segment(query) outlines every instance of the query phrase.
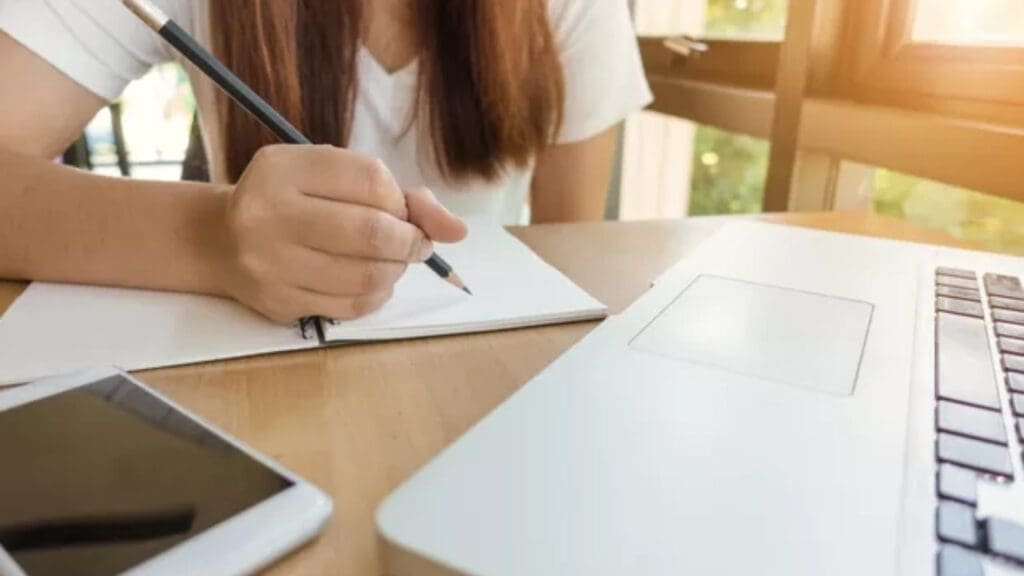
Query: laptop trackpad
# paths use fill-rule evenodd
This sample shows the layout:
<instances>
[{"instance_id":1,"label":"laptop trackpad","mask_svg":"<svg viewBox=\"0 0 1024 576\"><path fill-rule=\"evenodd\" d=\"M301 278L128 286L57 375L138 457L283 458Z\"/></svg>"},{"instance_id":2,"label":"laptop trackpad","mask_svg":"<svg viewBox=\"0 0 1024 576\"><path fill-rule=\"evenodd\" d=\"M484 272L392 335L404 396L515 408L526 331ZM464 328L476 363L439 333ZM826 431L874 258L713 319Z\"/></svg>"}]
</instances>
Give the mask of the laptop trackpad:
<instances>
[{"instance_id":1,"label":"laptop trackpad","mask_svg":"<svg viewBox=\"0 0 1024 576\"><path fill-rule=\"evenodd\" d=\"M854 388L873 310L869 303L712 276L699 276L630 343L631 348L679 360L716 367L732 372L837 395L851 395Z\"/></svg>"}]
</instances>

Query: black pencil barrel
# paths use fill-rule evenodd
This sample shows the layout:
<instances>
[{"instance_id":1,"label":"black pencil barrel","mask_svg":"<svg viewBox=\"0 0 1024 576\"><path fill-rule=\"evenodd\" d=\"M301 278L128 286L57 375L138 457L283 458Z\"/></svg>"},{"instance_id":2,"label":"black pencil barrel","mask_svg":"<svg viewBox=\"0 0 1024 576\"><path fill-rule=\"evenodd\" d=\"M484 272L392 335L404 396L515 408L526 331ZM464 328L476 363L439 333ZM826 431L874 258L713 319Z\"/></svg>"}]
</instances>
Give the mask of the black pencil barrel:
<instances>
[{"instance_id":1,"label":"black pencil barrel","mask_svg":"<svg viewBox=\"0 0 1024 576\"><path fill-rule=\"evenodd\" d=\"M434 253L424 263L441 278L446 278L452 273L452 267L436 253Z\"/></svg>"},{"instance_id":2,"label":"black pencil barrel","mask_svg":"<svg viewBox=\"0 0 1024 576\"><path fill-rule=\"evenodd\" d=\"M297 129L286 119L179 26L171 19L159 31L161 36L216 83L236 102L271 130L285 143L298 144L311 144L310 140Z\"/></svg>"}]
</instances>

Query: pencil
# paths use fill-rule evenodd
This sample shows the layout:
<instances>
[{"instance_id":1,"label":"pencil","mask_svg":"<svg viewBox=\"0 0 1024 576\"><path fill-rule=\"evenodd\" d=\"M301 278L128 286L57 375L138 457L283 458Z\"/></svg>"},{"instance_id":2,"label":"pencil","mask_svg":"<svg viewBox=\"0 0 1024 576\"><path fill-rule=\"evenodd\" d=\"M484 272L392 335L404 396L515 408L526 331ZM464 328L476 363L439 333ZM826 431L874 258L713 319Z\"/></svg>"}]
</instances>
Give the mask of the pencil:
<instances>
[{"instance_id":1,"label":"pencil","mask_svg":"<svg viewBox=\"0 0 1024 576\"><path fill-rule=\"evenodd\" d=\"M276 135L282 142L294 144L313 144L309 139L191 36L149 0L122 0L126 7L213 81L237 103ZM434 252L424 263L446 282L467 293L472 294L450 265ZM315 326L319 333L318 318L311 317L300 320L300 328L304 337L308 337L310 326Z\"/></svg>"}]
</instances>

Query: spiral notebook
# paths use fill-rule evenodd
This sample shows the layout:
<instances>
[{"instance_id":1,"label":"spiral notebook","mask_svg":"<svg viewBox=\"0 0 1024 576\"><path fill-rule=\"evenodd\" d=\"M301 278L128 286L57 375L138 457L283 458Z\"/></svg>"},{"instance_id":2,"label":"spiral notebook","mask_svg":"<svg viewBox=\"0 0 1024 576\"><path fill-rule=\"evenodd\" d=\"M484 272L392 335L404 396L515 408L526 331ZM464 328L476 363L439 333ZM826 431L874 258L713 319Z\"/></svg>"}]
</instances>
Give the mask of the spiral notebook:
<instances>
[{"instance_id":1,"label":"spiral notebook","mask_svg":"<svg viewBox=\"0 0 1024 576\"><path fill-rule=\"evenodd\" d=\"M437 247L440 254L452 264L474 294L470 297L439 279L423 265L414 265L398 283L393 299L377 312L352 321L321 325L323 339L304 339L295 327L279 326L233 301L199 295L64 284L32 283L0 319L0 386L102 365L138 370L359 342L403 339L489 331L600 318L606 315L606 308L499 226L472 223L469 237L461 244Z\"/></svg>"}]
</instances>

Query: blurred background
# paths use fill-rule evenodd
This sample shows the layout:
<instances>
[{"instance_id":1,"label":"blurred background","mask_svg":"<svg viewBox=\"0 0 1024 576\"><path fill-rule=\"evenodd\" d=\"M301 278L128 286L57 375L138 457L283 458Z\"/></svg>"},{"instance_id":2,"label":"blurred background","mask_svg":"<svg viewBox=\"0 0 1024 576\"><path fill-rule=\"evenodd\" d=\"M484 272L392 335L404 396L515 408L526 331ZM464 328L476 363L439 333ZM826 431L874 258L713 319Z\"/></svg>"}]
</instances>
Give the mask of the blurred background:
<instances>
[{"instance_id":1,"label":"blurred background","mask_svg":"<svg viewBox=\"0 0 1024 576\"><path fill-rule=\"evenodd\" d=\"M629 119L622 138L622 152L610 198L609 217L629 220L719 214L753 213L765 210L870 210L947 232L991 249L1024 254L1024 190L1003 167L1024 161L1006 141L1024 122L1024 1L1010 0L635 0L633 7L638 34L643 37L644 59L658 101L654 107ZM196 106L184 72L175 65L163 65L131 85L117 105L100 113L87 128L83 152L95 171L152 179L179 179ZM787 29L787 16L800 17ZM781 176L768 183L771 169ZM789 153L772 154L773 145Z\"/></svg>"}]
</instances>

